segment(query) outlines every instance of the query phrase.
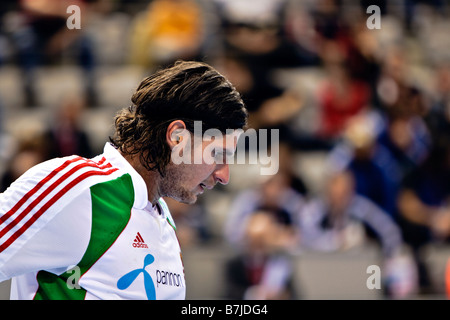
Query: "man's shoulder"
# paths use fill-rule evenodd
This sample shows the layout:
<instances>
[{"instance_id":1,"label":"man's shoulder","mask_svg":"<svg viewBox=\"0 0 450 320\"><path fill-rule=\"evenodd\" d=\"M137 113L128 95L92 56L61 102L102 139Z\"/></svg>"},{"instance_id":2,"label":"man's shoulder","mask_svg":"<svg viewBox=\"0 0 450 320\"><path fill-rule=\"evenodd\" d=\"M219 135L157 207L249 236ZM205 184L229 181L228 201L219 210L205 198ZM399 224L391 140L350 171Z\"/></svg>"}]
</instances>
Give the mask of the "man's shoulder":
<instances>
[{"instance_id":1,"label":"man's shoulder","mask_svg":"<svg viewBox=\"0 0 450 320\"><path fill-rule=\"evenodd\" d=\"M50 159L36 165L28 170L15 181L20 182L25 182L31 184L36 184L43 185L49 182L56 184L73 181L74 178L77 181L81 180L85 177L100 175L106 175L119 169L115 168L101 155L91 159L75 155L71 156Z\"/></svg>"},{"instance_id":2,"label":"man's shoulder","mask_svg":"<svg viewBox=\"0 0 450 320\"><path fill-rule=\"evenodd\" d=\"M55 201L67 195L73 195L78 194L84 190L88 190L92 185L113 179L120 175L119 170L107 161L105 157L100 156L90 159L75 155L64 157L51 159L38 164L28 170L17 179L11 185L4 193L2 198L14 203L22 201L44 200Z\"/></svg>"}]
</instances>

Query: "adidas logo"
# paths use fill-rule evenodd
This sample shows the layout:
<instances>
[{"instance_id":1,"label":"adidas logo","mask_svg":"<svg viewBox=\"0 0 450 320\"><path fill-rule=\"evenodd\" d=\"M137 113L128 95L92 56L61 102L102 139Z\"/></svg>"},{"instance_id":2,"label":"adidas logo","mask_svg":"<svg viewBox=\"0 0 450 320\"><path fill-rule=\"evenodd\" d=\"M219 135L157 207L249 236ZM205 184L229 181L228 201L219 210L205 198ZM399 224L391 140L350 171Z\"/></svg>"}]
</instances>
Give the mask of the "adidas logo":
<instances>
[{"instance_id":1,"label":"adidas logo","mask_svg":"<svg viewBox=\"0 0 450 320\"><path fill-rule=\"evenodd\" d=\"M138 231L135 239L132 245L133 247L138 248L148 248L147 244L145 244L144 240Z\"/></svg>"}]
</instances>

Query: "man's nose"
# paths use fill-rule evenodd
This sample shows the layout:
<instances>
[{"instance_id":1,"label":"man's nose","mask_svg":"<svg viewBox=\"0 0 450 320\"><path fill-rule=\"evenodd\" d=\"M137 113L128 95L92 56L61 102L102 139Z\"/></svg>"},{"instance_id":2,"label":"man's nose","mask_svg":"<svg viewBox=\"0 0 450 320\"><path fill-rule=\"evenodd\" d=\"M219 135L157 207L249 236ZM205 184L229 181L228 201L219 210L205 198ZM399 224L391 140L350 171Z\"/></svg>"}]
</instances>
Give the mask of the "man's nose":
<instances>
[{"instance_id":1,"label":"man's nose","mask_svg":"<svg viewBox=\"0 0 450 320\"><path fill-rule=\"evenodd\" d=\"M218 165L217 169L215 170L213 174L215 181L224 185L228 184L230 178L229 165L227 164L220 164L222 165Z\"/></svg>"}]
</instances>

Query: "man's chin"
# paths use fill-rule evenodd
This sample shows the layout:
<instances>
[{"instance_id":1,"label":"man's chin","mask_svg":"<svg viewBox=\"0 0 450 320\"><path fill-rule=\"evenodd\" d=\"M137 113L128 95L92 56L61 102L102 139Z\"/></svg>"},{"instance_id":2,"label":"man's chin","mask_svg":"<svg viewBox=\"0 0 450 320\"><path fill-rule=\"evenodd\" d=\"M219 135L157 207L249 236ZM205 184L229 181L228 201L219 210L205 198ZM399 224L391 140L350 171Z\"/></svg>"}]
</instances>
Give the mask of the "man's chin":
<instances>
[{"instance_id":1,"label":"man's chin","mask_svg":"<svg viewBox=\"0 0 450 320\"><path fill-rule=\"evenodd\" d=\"M197 199L197 195L191 194L192 195L181 197L171 197L175 200L181 203L190 205L196 203Z\"/></svg>"},{"instance_id":2,"label":"man's chin","mask_svg":"<svg viewBox=\"0 0 450 320\"><path fill-rule=\"evenodd\" d=\"M196 195L194 199L185 200L179 201L185 204L191 205L196 203L197 199Z\"/></svg>"}]
</instances>

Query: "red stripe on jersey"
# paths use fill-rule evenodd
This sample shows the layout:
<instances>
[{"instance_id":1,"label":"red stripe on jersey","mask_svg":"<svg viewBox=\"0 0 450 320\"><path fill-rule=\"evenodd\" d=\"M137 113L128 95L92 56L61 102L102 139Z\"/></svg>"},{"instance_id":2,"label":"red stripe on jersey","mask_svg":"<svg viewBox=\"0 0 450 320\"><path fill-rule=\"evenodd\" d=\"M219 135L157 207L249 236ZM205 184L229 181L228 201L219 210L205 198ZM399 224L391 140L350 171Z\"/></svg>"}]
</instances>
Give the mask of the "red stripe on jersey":
<instances>
[{"instance_id":1,"label":"red stripe on jersey","mask_svg":"<svg viewBox=\"0 0 450 320\"><path fill-rule=\"evenodd\" d=\"M108 175L118 170L118 168L113 168L106 171L102 171L94 170L88 171L82 174L73 180L65 186L54 196L45 204L21 227L13 234L2 244L0 246L0 253L6 249L32 225L40 216L67 192L76 185L85 179L92 176L99 175Z\"/></svg>"},{"instance_id":2,"label":"red stripe on jersey","mask_svg":"<svg viewBox=\"0 0 450 320\"><path fill-rule=\"evenodd\" d=\"M6 213L0 217L0 225L13 215L29 198L42 188L42 186L49 181L60 172L66 168L71 164L81 160L87 160L89 163L96 164L99 166L103 164L106 160L104 157L97 163L91 160L85 159L81 157L76 157L66 161L59 167L54 170L43 179L39 182L29 191L15 204L13 208Z\"/></svg>"},{"instance_id":3,"label":"red stripe on jersey","mask_svg":"<svg viewBox=\"0 0 450 320\"><path fill-rule=\"evenodd\" d=\"M52 184L46 189L28 206L12 221L7 225L0 231L0 238L10 230L16 225L32 210L51 192L58 186L70 177L74 173L80 169L84 167L95 167L101 169L105 169L111 167L111 164L101 165L96 163L91 160L84 159L86 161L80 164L79 164L67 172ZM54 175L62 170L70 164L83 159L83 158L79 157L68 161L50 173L47 177L42 180L19 201L20 205L16 205L10 210L2 216L2 220L0 220L0 225L10 217L17 212L20 207L34 194L44 185L42 182L47 183ZM99 163L103 164L107 160L103 158ZM36 187L39 185L38 189Z\"/></svg>"},{"instance_id":4,"label":"red stripe on jersey","mask_svg":"<svg viewBox=\"0 0 450 320\"><path fill-rule=\"evenodd\" d=\"M0 218L0 225L5 221L21 207L29 198L33 195L46 183L55 176L55 175L63 170L72 163L76 162L82 159L81 157L76 157L76 158L69 160L65 162L59 167L54 170L42 180L38 183L19 200L14 206L14 207L2 216Z\"/></svg>"},{"instance_id":5,"label":"red stripe on jersey","mask_svg":"<svg viewBox=\"0 0 450 320\"><path fill-rule=\"evenodd\" d=\"M98 165L94 162L90 161L86 161L76 166L67 172L63 175L46 189L28 206L12 221L7 225L0 231L0 238L2 237L10 230L16 225L30 212L51 192L76 172L82 168L87 167L95 167L99 169L105 169L111 167L111 164L102 165ZM21 206L16 205L1 218L6 217L4 220L9 217L13 215ZM28 199L42 187L42 183L37 190L33 190L27 193L19 202L24 203L23 199L25 198ZM48 181L48 177L54 173L52 171L47 177L42 180L39 184L44 180ZM71 161L71 163L78 161ZM104 161L101 161L102 164Z\"/></svg>"},{"instance_id":6,"label":"red stripe on jersey","mask_svg":"<svg viewBox=\"0 0 450 320\"><path fill-rule=\"evenodd\" d=\"M71 164L84 159L84 162L76 166L62 176L52 184L28 206L12 221L0 231L0 238L2 237L16 225L48 195L52 191L59 185L69 178L71 175L80 169L88 166L100 169L105 169L111 167L111 164L102 165L107 160L103 157L98 163L91 160L80 157L76 157L65 162L59 167L54 170L38 183L17 202L16 205L1 217L0 218L0 225L6 221L10 217L17 212L28 199L37 192L51 179L58 173L65 169Z\"/></svg>"}]
</instances>

